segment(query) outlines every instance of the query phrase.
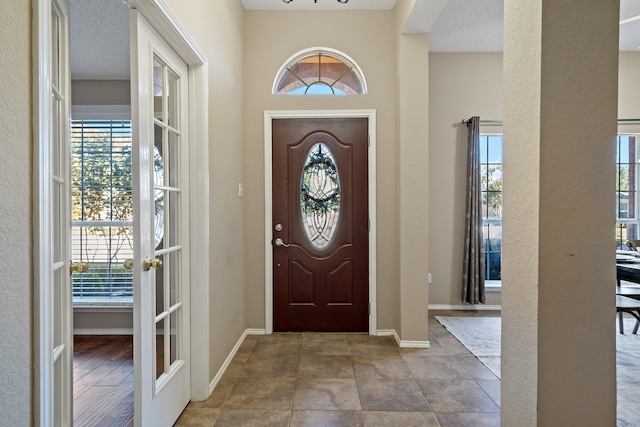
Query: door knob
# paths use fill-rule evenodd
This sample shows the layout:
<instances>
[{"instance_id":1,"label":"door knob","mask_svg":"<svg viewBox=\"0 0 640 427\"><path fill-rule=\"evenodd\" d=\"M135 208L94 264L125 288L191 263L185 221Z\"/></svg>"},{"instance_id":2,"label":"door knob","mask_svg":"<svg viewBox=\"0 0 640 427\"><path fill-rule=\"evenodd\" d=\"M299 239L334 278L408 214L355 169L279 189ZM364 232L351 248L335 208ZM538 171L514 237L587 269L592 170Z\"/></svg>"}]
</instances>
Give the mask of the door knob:
<instances>
[{"instance_id":1,"label":"door knob","mask_svg":"<svg viewBox=\"0 0 640 427\"><path fill-rule=\"evenodd\" d=\"M124 263L123 264L124 268L129 270L133 269L134 264L133 263L133 259L125 259Z\"/></svg>"},{"instance_id":2,"label":"door knob","mask_svg":"<svg viewBox=\"0 0 640 427\"><path fill-rule=\"evenodd\" d=\"M83 273L88 271L89 267L88 263L84 262L79 262L74 264L72 260L70 263L70 274L73 274L74 272Z\"/></svg>"},{"instance_id":3,"label":"door knob","mask_svg":"<svg viewBox=\"0 0 640 427\"><path fill-rule=\"evenodd\" d=\"M281 247L289 247L290 245L285 243L281 238L276 238L274 242L275 245Z\"/></svg>"},{"instance_id":4,"label":"door knob","mask_svg":"<svg viewBox=\"0 0 640 427\"><path fill-rule=\"evenodd\" d=\"M148 271L152 268L156 270L160 269L162 266L162 261L158 258L154 258L152 261L149 257L145 257L143 261L143 267L144 271Z\"/></svg>"}]
</instances>

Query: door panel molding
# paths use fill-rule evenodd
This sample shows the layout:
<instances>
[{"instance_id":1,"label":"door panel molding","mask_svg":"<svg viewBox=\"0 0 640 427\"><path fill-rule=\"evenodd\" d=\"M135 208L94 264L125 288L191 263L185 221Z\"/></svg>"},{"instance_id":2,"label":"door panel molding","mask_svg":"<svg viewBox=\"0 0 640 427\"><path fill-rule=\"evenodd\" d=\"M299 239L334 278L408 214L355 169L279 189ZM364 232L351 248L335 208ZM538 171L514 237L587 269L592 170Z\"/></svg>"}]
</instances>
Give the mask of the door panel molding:
<instances>
[{"instance_id":1,"label":"door panel molding","mask_svg":"<svg viewBox=\"0 0 640 427\"><path fill-rule=\"evenodd\" d=\"M272 121L276 119L297 118L367 118L369 129L368 182L369 195L368 200L368 205L370 223L369 242L369 301L370 305L369 326L369 335L377 335L377 290L376 261L377 257L376 244L376 174L376 109L363 109L361 110L268 110L264 112L264 121L265 195L265 247L265 330L267 334L273 333L273 278L272 221L273 217L272 184Z\"/></svg>"}]
</instances>

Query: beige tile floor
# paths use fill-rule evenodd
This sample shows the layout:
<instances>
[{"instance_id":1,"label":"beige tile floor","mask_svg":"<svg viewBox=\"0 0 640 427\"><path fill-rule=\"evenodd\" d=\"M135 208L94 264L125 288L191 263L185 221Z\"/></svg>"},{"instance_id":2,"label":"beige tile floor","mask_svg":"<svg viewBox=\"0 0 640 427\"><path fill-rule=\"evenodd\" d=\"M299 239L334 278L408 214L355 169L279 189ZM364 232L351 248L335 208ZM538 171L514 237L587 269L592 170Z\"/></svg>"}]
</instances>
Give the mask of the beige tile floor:
<instances>
[{"instance_id":1,"label":"beige tile floor","mask_svg":"<svg viewBox=\"0 0 640 427\"><path fill-rule=\"evenodd\" d=\"M217 387L207 401L190 403L175 425L180 426L382 426L417 426L500 426L500 380L480 362L432 317L429 328L430 349L400 349L391 337L373 337L363 334L289 333L247 337Z\"/></svg>"}]
</instances>

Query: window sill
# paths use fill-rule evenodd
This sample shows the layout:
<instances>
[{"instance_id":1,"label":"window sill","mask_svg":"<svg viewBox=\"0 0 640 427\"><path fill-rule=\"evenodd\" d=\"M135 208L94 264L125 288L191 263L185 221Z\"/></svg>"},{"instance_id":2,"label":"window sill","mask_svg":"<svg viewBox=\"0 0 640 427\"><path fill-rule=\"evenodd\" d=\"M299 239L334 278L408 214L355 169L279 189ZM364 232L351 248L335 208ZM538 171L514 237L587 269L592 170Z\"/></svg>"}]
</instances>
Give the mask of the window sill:
<instances>
[{"instance_id":1,"label":"window sill","mask_svg":"<svg viewBox=\"0 0 640 427\"><path fill-rule=\"evenodd\" d=\"M120 311L127 312L133 310L133 305L132 301L75 301L73 304L74 311L82 312L83 311L111 311L115 312Z\"/></svg>"},{"instance_id":2,"label":"window sill","mask_svg":"<svg viewBox=\"0 0 640 427\"><path fill-rule=\"evenodd\" d=\"M497 280L491 280L489 281L485 281L485 291L488 292L501 292L501 281Z\"/></svg>"}]
</instances>

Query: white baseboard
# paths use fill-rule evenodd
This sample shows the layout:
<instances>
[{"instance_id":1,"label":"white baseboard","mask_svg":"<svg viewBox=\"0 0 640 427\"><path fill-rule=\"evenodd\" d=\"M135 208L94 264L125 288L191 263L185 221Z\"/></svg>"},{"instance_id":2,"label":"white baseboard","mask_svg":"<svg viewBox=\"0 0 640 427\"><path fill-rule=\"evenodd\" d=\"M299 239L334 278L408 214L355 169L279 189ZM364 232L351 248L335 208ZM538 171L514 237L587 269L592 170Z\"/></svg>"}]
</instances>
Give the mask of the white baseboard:
<instances>
[{"instance_id":1,"label":"white baseboard","mask_svg":"<svg viewBox=\"0 0 640 427\"><path fill-rule=\"evenodd\" d=\"M238 350L248 335L266 335L266 329L245 329L245 330L229 354L211 382L209 386L209 396L210 396L229 366L236 354Z\"/></svg>"},{"instance_id":2,"label":"white baseboard","mask_svg":"<svg viewBox=\"0 0 640 427\"><path fill-rule=\"evenodd\" d=\"M133 335L133 329L105 329L101 328L99 329L74 329L73 332L74 335Z\"/></svg>"},{"instance_id":3,"label":"white baseboard","mask_svg":"<svg viewBox=\"0 0 640 427\"><path fill-rule=\"evenodd\" d=\"M501 305L481 305L483 304L476 305L472 305L466 304L462 305L434 304L429 304L428 307L429 310L456 310L479 311L501 311Z\"/></svg>"},{"instance_id":4,"label":"white baseboard","mask_svg":"<svg viewBox=\"0 0 640 427\"><path fill-rule=\"evenodd\" d=\"M380 330L377 330L376 333L377 336L393 336L397 344L401 348L430 348L430 343L428 340L424 341L415 341L401 340L397 333L394 329L384 329Z\"/></svg>"}]
</instances>

